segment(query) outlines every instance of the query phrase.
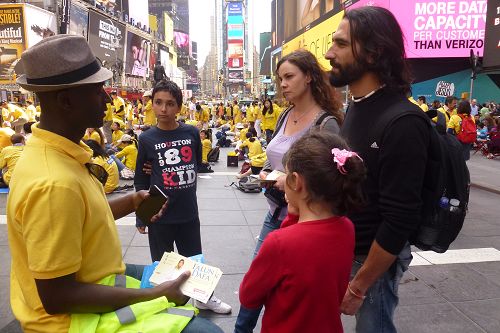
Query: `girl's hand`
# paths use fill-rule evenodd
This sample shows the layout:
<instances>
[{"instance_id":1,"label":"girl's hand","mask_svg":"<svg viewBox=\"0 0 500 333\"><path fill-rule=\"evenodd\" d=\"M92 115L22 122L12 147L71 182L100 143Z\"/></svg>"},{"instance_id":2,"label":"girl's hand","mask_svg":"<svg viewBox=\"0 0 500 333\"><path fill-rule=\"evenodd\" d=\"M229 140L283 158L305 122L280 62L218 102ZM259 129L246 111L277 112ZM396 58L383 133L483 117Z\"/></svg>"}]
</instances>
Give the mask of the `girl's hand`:
<instances>
[{"instance_id":1,"label":"girl's hand","mask_svg":"<svg viewBox=\"0 0 500 333\"><path fill-rule=\"evenodd\" d=\"M283 176L279 176L276 180L276 182L273 186L282 191L284 191L286 178L286 175L281 175Z\"/></svg>"},{"instance_id":2,"label":"girl's hand","mask_svg":"<svg viewBox=\"0 0 500 333\"><path fill-rule=\"evenodd\" d=\"M260 179L264 180L268 177L267 176L269 173L265 171L261 171L259 174Z\"/></svg>"}]
</instances>

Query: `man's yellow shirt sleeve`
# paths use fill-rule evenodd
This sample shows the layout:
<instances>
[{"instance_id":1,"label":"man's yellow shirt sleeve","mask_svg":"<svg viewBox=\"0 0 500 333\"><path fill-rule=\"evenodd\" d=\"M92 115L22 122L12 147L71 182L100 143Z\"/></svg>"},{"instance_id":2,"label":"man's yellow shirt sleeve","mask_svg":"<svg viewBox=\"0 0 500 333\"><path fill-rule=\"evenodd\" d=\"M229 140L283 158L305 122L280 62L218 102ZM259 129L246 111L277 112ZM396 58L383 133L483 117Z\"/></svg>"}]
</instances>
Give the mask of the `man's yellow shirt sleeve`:
<instances>
[{"instance_id":1,"label":"man's yellow shirt sleeve","mask_svg":"<svg viewBox=\"0 0 500 333\"><path fill-rule=\"evenodd\" d=\"M61 202L76 203L82 203L83 199L78 193L69 187L54 184L50 186L43 186L33 189L29 194L23 206L19 207L15 215L22 213L22 233L26 246L29 269L35 279L51 279L71 274L79 271L82 260L82 252L83 222L85 218L84 204L61 204Z\"/></svg>"}]
</instances>

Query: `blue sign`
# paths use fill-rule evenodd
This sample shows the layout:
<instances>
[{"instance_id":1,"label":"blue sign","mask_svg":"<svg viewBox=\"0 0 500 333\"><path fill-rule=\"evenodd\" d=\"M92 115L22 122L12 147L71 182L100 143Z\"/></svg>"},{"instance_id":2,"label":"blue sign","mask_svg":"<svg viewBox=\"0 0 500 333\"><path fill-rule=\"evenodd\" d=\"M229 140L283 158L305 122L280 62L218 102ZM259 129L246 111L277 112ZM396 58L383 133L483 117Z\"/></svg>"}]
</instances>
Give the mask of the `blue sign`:
<instances>
[{"instance_id":1,"label":"blue sign","mask_svg":"<svg viewBox=\"0 0 500 333\"><path fill-rule=\"evenodd\" d=\"M228 5L228 15L231 16L241 16L242 14L242 3L240 2L230 2Z\"/></svg>"},{"instance_id":2,"label":"blue sign","mask_svg":"<svg viewBox=\"0 0 500 333\"><path fill-rule=\"evenodd\" d=\"M243 24L243 17L240 15L236 16L228 16L228 24Z\"/></svg>"}]
</instances>

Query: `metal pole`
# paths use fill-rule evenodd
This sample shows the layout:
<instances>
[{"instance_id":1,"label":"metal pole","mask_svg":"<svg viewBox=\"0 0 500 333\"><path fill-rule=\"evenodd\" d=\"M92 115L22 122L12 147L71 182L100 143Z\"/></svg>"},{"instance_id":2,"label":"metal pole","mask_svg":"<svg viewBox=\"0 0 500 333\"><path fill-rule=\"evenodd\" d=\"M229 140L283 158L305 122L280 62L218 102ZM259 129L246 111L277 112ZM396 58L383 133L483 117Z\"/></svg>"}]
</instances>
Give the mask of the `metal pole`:
<instances>
[{"instance_id":1,"label":"metal pole","mask_svg":"<svg viewBox=\"0 0 500 333\"><path fill-rule=\"evenodd\" d=\"M474 71L472 71L471 76L470 88L469 97L469 101L472 101L473 88L474 80Z\"/></svg>"}]
</instances>

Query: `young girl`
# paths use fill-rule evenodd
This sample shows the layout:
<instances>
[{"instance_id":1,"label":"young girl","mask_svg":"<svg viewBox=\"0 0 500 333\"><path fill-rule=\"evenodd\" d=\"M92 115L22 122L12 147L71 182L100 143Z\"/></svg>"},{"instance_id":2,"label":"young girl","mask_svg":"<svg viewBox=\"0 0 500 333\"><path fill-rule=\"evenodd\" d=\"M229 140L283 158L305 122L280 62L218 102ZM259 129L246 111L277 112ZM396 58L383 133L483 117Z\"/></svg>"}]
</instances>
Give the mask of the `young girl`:
<instances>
[{"instance_id":1,"label":"young girl","mask_svg":"<svg viewBox=\"0 0 500 333\"><path fill-rule=\"evenodd\" d=\"M107 180L104 186L105 193L108 194L114 191L119 185L119 172L118 167L113 158L108 155L100 144L94 140L91 139L84 142L93 150L93 157L92 162L101 166L105 169L108 174Z\"/></svg>"},{"instance_id":2,"label":"young girl","mask_svg":"<svg viewBox=\"0 0 500 333\"><path fill-rule=\"evenodd\" d=\"M129 170L135 171L136 167L136 162L138 153L136 141L128 134L124 134L120 140L118 141L121 145L123 147L122 150L115 154L115 158L122 159L124 164Z\"/></svg>"},{"instance_id":3,"label":"young girl","mask_svg":"<svg viewBox=\"0 0 500 333\"><path fill-rule=\"evenodd\" d=\"M362 161L356 153L350 151L345 142L338 136L321 132L307 134L298 140L285 155L283 162L286 172L285 191L288 203L289 214L283 222L281 229L273 232L267 237L259 253L252 263L241 284L239 294L241 305L244 309L258 311L261 307L265 306L261 332L308 332L319 327L321 332L343 333L340 315L340 305L348 286L354 250L354 228L351 221L345 215L358 207L362 204L361 183L365 177L365 169ZM254 322L244 322L240 312L234 332L250 332L253 328Z\"/></svg>"},{"instance_id":4,"label":"young girl","mask_svg":"<svg viewBox=\"0 0 500 333\"><path fill-rule=\"evenodd\" d=\"M211 173L213 172L208 161L208 155L209 153L212 149L212 143L209 139L208 131L203 129L201 130L200 131L200 135L202 147L202 163L199 168L198 171L200 173Z\"/></svg>"}]
</instances>

